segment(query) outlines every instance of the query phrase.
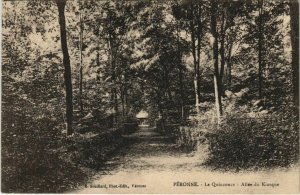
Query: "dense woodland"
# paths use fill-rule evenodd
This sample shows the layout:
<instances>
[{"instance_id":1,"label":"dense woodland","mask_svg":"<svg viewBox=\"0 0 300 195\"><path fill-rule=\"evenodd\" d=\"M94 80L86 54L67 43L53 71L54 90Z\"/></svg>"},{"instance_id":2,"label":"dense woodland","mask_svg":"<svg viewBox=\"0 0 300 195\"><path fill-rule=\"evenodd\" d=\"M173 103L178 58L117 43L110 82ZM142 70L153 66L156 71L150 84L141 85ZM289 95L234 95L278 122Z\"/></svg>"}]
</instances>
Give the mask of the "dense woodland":
<instances>
[{"instance_id":1,"label":"dense woodland","mask_svg":"<svg viewBox=\"0 0 300 195\"><path fill-rule=\"evenodd\" d=\"M232 169L261 168L279 166L287 167L298 161L299 147L298 117L299 107L299 10L297 1L257 0L248 1L231 0L121 1L73 1L57 0L55 1L3 1L2 21L2 189L6 192L61 192L83 181L90 170L98 167L97 161L105 159L106 145L111 150L122 142L120 137L126 124L135 124L135 115L142 109L149 113L152 126L156 126L157 130L170 136L179 144L193 151L205 144L210 152L206 165L224 169ZM37 180L39 185L33 184Z\"/></svg>"}]
</instances>

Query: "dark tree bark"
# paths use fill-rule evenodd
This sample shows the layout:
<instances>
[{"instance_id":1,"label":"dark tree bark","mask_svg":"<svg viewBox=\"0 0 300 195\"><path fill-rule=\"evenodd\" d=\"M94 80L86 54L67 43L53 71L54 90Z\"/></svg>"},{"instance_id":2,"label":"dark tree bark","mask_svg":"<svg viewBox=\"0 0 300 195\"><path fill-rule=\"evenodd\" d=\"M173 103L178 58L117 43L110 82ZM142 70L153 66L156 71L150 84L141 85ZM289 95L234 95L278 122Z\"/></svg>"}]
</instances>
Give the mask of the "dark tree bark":
<instances>
[{"instance_id":1,"label":"dark tree bark","mask_svg":"<svg viewBox=\"0 0 300 195\"><path fill-rule=\"evenodd\" d=\"M183 82L183 68L182 61L181 56L182 58L180 43L179 30L179 26L178 21L176 26L177 34L177 49L178 61L179 77L180 93L180 98L181 114L181 120L184 121L184 115L185 117L184 108L184 99Z\"/></svg>"},{"instance_id":2,"label":"dark tree bark","mask_svg":"<svg viewBox=\"0 0 300 195\"><path fill-rule=\"evenodd\" d=\"M215 103L218 121L219 125L221 123L222 109L221 98L221 94L219 93L220 89L220 83L221 85L219 73L218 56L219 51L218 46L218 40L217 23L216 16L218 4L217 4L216 0L212 0L211 3L211 32L213 36L212 43L213 49L213 53L214 73L214 79Z\"/></svg>"},{"instance_id":3,"label":"dark tree bark","mask_svg":"<svg viewBox=\"0 0 300 195\"><path fill-rule=\"evenodd\" d=\"M225 29L226 31L225 16L226 8L224 5L222 13L221 30L220 50L221 64L219 76L219 79L218 79L220 83L219 84L219 93L222 97L224 95L223 86L223 78L225 67Z\"/></svg>"},{"instance_id":4,"label":"dark tree bark","mask_svg":"<svg viewBox=\"0 0 300 195\"><path fill-rule=\"evenodd\" d=\"M259 30L258 50L258 69L259 89L259 98L262 99L263 97L262 87L263 83L263 66L264 68L263 59L263 4L264 4L263 0L259 0L258 5L259 3L259 22L258 26Z\"/></svg>"},{"instance_id":5,"label":"dark tree bark","mask_svg":"<svg viewBox=\"0 0 300 195\"><path fill-rule=\"evenodd\" d=\"M81 117L83 117L83 104L82 100L83 96L83 50L82 52L83 48L83 26L82 19L82 15L80 12L80 38L79 36L80 40L80 62L79 79L79 104Z\"/></svg>"},{"instance_id":6,"label":"dark tree bark","mask_svg":"<svg viewBox=\"0 0 300 195\"><path fill-rule=\"evenodd\" d=\"M122 98L121 96L122 104L122 111L123 117L126 117L127 115L127 96L128 94L127 89L128 91L127 82L128 82L127 79L128 79L127 76L128 78L127 74L127 70L125 70L123 77L124 75L124 82L123 86L124 84L122 91L121 89L122 93Z\"/></svg>"},{"instance_id":7,"label":"dark tree bark","mask_svg":"<svg viewBox=\"0 0 300 195\"><path fill-rule=\"evenodd\" d=\"M97 32L98 37L97 44L97 48L96 61L97 67L100 67L100 31L98 28L98 34Z\"/></svg>"},{"instance_id":8,"label":"dark tree bark","mask_svg":"<svg viewBox=\"0 0 300 195\"><path fill-rule=\"evenodd\" d=\"M124 89L121 89L121 100L122 114L123 120L125 116L125 102Z\"/></svg>"},{"instance_id":9,"label":"dark tree bark","mask_svg":"<svg viewBox=\"0 0 300 195\"><path fill-rule=\"evenodd\" d=\"M228 51L228 53L226 58L226 62L227 66L226 67L227 83L227 87L230 87L231 85L232 75L231 77L232 67L231 57L233 45L231 42L227 49Z\"/></svg>"},{"instance_id":10,"label":"dark tree bark","mask_svg":"<svg viewBox=\"0 0 300 195\"><path fill-rule=\"evenodd\" d=\"M163 62L164 76L165 90L167 94L169 101L173 101L172 93L171 91L169 77L169 71L167 65L164 63Z\"/></svg>"},{"instance_id":11,"label":"dark tree bark","mask_svg":"<svg viewBox=\"0 0 300 195\"><path fill-rule=\"evenodd\" d=\"M197 38L196 25L194 20L195 18L195 9L193 4L191 4L191 15L190 22L191 38L191 42L192 52L194 67L194 83L195 101L195 105L197 113L198 114L200 114L200 110L199 103L200 105L200 100L199 93L200 95L199 89L199 85L198 87L199 82L199 78L198 71L199 73L198 61L201 61L198 59L197 61L197 53L196 38Z\"/></svg>"},{"instance_id":12,"label":"dark tree bark","mask_svg":"<svg viewBox=\"0 0 300 195\"><path fill-rule=\"evenodd\" d=\"M117 92L116 87L116 74L115 70L116 60L116 49L114 44L112 35L110 33L109 38L109 46L110 56L109 54L111 69L111 78L112 82L111 95L111 100L113 104L114 114L113 121L114 125L116 125L118 121L117 122L118 108Z\"/></svg>"},{"instance_id":13,"label":"dark tree bark","mask_svg":"<svg viewBox=\"0 0 300 195\"><path fill-rule=\"evenodd\" d=\"M297 113L299 113L299 4L298 0L290 0L290 16L291 20L290 24L291 28L291 35L292 55L292 63L293 77L292 81L293 85L293 91L294 103L297 109Z\"/></svg>"},{"instance_id":14,"label":"dark tree bark","mask_svg":"<svg viewBox=\"0 0 300 195\"><path fill-rule=\"evenodd\" d=\"M67 128L67 135L71 135L73 132L72 124L73 118L73 105L72 98L73 100L72 94L72 90L71 71L70 60L68 51L67 40L66 30L65 17L64 11L65 11L66 0L56 0L57 6L58 6L59 16L60 33L61 37L61 46L63 54L63 62L65 70L64 73L65 86L66 94L66 108Z\"/></svg>"},{"instance_id":15,"label":"dark tree bark","mask_svg":"<svg viewBox=\"0 0 300 195\"><path fill-rule=\"evenodd\" d=\"M200 61L201 52L202 34L202 23L201 19L202 15L202 3L203 2L199 1L198 8L197 23L198 27L197 36L197 43L198 41L197 48L197 61L196 74L197 86L198 104L200 104L200 73L201 59ZM198 105L198 106L200 110L200 105Z\"/></svg>"}]
</instances>

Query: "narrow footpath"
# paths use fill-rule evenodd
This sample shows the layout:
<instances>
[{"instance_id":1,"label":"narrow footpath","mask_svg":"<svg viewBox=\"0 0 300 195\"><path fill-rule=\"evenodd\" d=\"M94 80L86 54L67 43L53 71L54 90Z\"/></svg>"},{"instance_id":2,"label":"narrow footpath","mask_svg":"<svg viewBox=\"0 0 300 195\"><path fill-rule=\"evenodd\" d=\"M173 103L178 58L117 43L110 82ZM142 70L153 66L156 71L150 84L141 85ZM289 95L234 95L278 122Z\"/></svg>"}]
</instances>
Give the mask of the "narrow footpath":
<instances>
[{"instance_id":1,"label":"narrow footpath","mask_svg":"<svg viewBox=\"0 0 300 195\"><path fill-rule=\"evenodd\" d=\"M283 193L292 192L299 189L299 179L296 173L298 169L284 170L274 170L266 171L237 173L227 172L213 171L206 168L201 165L205 158L204 151L197 155L187 153L183 151L167 137L156 132L151 128L141 128L135 133L125 137L126 146L122 148L107 161L103 167L88 183L69 193L249 193L253 192L258 193L266 193L270 192ZM263 184L261 182L274 183L279 183L280 186L276 187L268 186L269 187L262 186L258 187L242 186L242 182ZM283 181L282 178L289 178L289 181Z\"/></svg>"}]
</instances>

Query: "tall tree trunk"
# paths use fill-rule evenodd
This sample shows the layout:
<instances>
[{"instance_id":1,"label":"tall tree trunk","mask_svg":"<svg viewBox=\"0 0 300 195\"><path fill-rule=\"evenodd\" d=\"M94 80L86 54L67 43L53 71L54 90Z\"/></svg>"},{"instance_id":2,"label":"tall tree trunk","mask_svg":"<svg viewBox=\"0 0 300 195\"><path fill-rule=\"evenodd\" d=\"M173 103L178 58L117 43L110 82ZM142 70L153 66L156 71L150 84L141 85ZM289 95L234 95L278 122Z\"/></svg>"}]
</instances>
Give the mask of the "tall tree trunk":
<instances>
[{"instance_id":1,"label":"tall tree trunk","mask_svg":"<svg viewBox=\"0 0 300 195\"><path fill-rule=\"evenodd\" d=\"M127 89L128 91L127 82L128 82L127 79L128 75L127 77L127 70L125 70L124 77L124 82L123 97L123 105L124 103L123 108L123 109L124 114L122 115L127 117L127 112L128 114L127 109L127 102L128 104L127 97L128 94Z\"/></svg>"},{"instance_id":2,"label":"tall tree trunk","mask_svg":"<svg viewBox=\"0 0 300 195\"><path fill-rule=\"evenodd\" d=\"M192 3L191 8L191 17L190 24L191 36L192 52L194 67L194 83L195 101L195 106L198 116L200 113L200 109L199 104L200 104L199 100L198 85L197 67L198 63L197 61L196 46L196 35L195 31L194 14L194 7Z\"/></svg>"},{"instance_id":3,"label":"tall tree trunk","mask_svg":"<svg viewBox=\"0 0 300 195\"><path fill-rule=\"evenodd\" d=\"M96 30L97 38L97 45L96 49L97 47L96 62L97 67L100 71L100 48L101 36L100 31L101 33L100 29L100 25L96 27L98 28ZM102 71L97 72L99 73L99 77L100 76L100 72ZM102 80L100 79L99 79L100 81Z\"/></svg>"},{"instance_id":4,"label":"tall tree trunk","mask_svg":"<svg viewBox=\"0 0 300 195\"><path fill-rule=\"evenodd\" d=\"M222 16L221 31L220 50L221 64L219 76L219 94L222 96L224 96L223 83L223 79L225 67L225 28L226 30L225 17L226 8L225 6L223 7Z\"/></svg>"},{"instance_id":5,"label":"tall tree trunk","mask_svg":"<svg viewBox=\"0 0 300 195\"><path fill-rule=\"evenodd\" d=\"M263 83L263 52L262 54L263 46L263 11L263 0L259 0L259 25L258 23L259 31L258 49L258 69L259 89L259 98L262 99L263 97L262 87Z\"/></svg>"},{"instance_id":6,"label":"tall tree trunk","mask_svg":"<svg viewBox=\"0 0 300 195\"><path fill-rule=\"evenodd\" d=\"M184 109L184 99L183 82L183 71L181 55L180 41L179 30L179 25L177 21L177 48L178 62L179 76L180 98L181 114L181 120L184 121L184 114L185 116Z\"/></svg>"},{"instance_id":7,"label":"tall tree trunk","mask_svg":"<svg viewBox=\"0 0 300 195\"><path fill-rule=\"evenodd\" d=\"M163 73L163 77L164 89L165 97L166 97L170 100L168 101L173 101L170 85L169 76L169 70L165 62L162 62Z\"/></svg>"},{"instance_id":8,"label":"tall tree trunk","mask_svg":"<svg viewBox=\"0 0 300 195\"><path fill-rule=\"evenodd\" d=\"M114 82L114 93L113 91L114 97L114 103L115 117L115 124L119 123L118 122L119 111L118 110L118 96L116 90L117 92L116 87L116 82Z\"/></svg>"},{"instance_id":9,"label":"tall tree trunk","mask_svg":"<svg viewBox=\"0 0 300 195\"><path fill-rule=\"evenodd\" d=\"M221 122L222 111L221 96L219 92L220 91L219 87L220 83L219 79L220 79L219 75L218 58L218 52L219 54L218 47L218 42L217 23L216 17L217 9L217 5L218 7L216 0L212 0L211 3L211 32L213 36L212 41L213 50L213 54L214 72L214 80L215 102L217 117L219 125Z\"/></svg>"},{"instance_id":10,"label":"tall tree trunk","mask_svg":"<svg viewBox=\"0 0 300 195\"><path fill-rule=\"evenodd\" d=\"M109 37L108 41L109 47L109 51L110 53L109 58L111 69L111 73L110 71L111 77L111 81L112 85L111 90L111 101L113 105L114 114L113 115L113 125L116 125L117 121L117 112L118 112L116 96L116 92L115 71L115 55L114 48L115 50L113 43L113 39L110 34Z\"/></svg>"},{"instance_id":11,"label":"tall tree trunk","mask_svg":"<svg viewBox=\"0 0 300 195\"><path fill-rule=\"evenodd\" d=\"M293 77L292 81L293 85L293 93L294 103L297 109L296 111L299 115L299 4L298 0L290 0L290 16L291 20L290 24L291 28L291 35L292 55L292 63Z\"/></svg>"},{"instance_id":12,"label":"tall tree trunk","mask_svg":"<svg viewBox=\"0 0 300 195\"><path fill-rule=\"evenodd\" d=\"M61 46L63 54L63 62L65 70L64 73L65 86L66 94L66 108L67 128L67 135L71 135L73 132L72 124L73 118L73 113L72 90L71 71L70 60L68 51L67 40L66 29L65 18L64 9L65 11L66 0L56 0L57 6L58 6L59 16L60 33L61 37Z\"/></svg>"},{"instance_id":13,"label":"tall tree trunk","mask_svg":"<svg viewBox=\"0 0 300 195\"><path fill-rule=\"evenodd\" d=\"M121 85L120 90L121 94L120 95L121 104L122 112L123 121L125 118L125 95L126 85L125 72L122 76L122 81L123 85Z\"/></svg>"},{"instance_id":14,"label":"tall tree trunk","mask_svg":"<svg viewBox=\"0 0 300 195\"><path fill-rule=\"evenodd\" d=\"M124 95L124 89L122 89L121 92L121 100L122 114L123 119L125 119L125 103L124 98L125 100Z\"/></svg>"},{"instance_id":15,"label":"tall tree trunk","mask_svg":"<svg viewBox=\"0 0 300 195\"><path fill-rule=\"evenodd\" d=\"M165 78L166 82L165 80L166 84L166 89L169 100L169 101L173 101L172 93L170 85L169 76L169 72L166 66L164 66L165 68Z\"/></svg>"},{"instance_id":16,"label":"tall tree trunk","mask_svg":"<svg viewBox=\"0 0 300 195\"><path fill-rule=\"evenodd\" d=\"M82 102L83 94L83 50L82 52L83 48L83 25L82 20L82 16L81 12L79 16L80 18L80 38L79 36L80 40L79 39L80 43L80 62L79 79L79 104L81 117L83 117L83 100Z\"/></svg>"},{"instance_id":17,"label":"tall tree trunk","mask_svg":"<svg viewBox=\"0 0 300 195\"><path fill-rule=\"evenodd\" d=\"M201 63L200 59L201 53L202 33L202 23L201 19L202 15L202 2L199 2L198 10L197 21L198 28L197 35L197 40L198 44L197 45L197 61L196 74L197 86L198 104L200 104L200 71L200 67ZM198 106L200 110L200 105L198 105Z\"/></svg>"},{"instance_id":18,"label":"tall tree trunk","mask_svg":"<svg viewBox=\"0 0 300 195\"><path fill-rule=\"evenodd\" d=\"M231 73L232 71L231 56L233 44L229 44L231 45L228 48L228 54L226 58L227 70L226 68L227 76L227 86L230 87L231 85L232 76Z\"/></svg>"}]
</instances>

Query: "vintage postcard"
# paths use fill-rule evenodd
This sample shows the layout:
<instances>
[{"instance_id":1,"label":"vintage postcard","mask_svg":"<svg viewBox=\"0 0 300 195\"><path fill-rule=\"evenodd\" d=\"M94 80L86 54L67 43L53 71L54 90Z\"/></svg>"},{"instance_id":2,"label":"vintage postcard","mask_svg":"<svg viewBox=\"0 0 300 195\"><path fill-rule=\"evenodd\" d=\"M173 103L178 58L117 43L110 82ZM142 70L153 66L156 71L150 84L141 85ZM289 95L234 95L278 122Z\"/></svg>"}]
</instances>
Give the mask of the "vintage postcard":
<instances>
[{"instance_id":1,"label":"vintage postcard","mask_svg":"<svg viewBox=\"0 0 300 195\"><path fill-rule=\"evenodd\" d=\"M54 0L14 1L2 1L1 99L1 193L145 194L300 194L299 145L299 0L140 0Z\"/></svg>"}]
</instances>

